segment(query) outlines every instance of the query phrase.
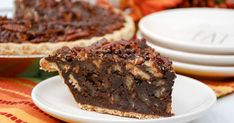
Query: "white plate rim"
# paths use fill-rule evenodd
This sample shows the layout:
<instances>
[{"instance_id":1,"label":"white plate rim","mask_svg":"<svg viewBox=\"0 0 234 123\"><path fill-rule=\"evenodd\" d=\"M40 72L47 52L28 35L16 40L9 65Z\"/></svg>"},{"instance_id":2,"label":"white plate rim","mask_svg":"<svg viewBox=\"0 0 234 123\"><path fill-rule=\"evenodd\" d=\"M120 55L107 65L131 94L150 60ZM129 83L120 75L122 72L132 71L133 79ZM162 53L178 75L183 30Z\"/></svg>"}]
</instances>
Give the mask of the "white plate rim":
<instances>
[{"instance_id":1,"label":"white plate rim","mask_svg":"<svg viewBox=\"0 0 234 123\"><path fill-rule=\"evenodd\" d=\"M179 61L172 59L173 61L173 65L175 69L176 67L176 70L181 71L180 69L182 68L183 69L188 71L192 70L199 71L203 72L201 73L203 74L199 73L194 74L194 71L193 73L192 71L193 75L195 75L207 77L214 77L214 76L218 78L225 77L233 77L234 75L234 66L217 66L203 65L190 63ZM140 30L137 34L137 38L141 38L142 37L140 33ZM181 51L171 50L174 52L179 52ZM215 75L211 75L211 73L218 73ZM212 56L208 54L204 54L208 56L206 57ZM162 48L163 47L157 46L155 47L160 48ZM192 53L186 53L189 54L194 54ZM148 42L146 42L149 44L152 44ZM187 72L187 73L191 73L191 72ZM154 44L154 46L153 49L155 46ZM168 50L170 50L169 48ZM204 74L205 73L207 74Z\"/></svg>"},{"instance_id":2,"label":"white plate rim","mask_svg":"<svg viewBox=\"0 0 234 123\"><path fill-rule=\"evenodd\" d=\"M220 55L204 54L194 53L182 51L166 48L155 44L151 41L147 41L147 44L158 51L158 52L167 56L173 59L183 62L187 62L196 64L207 65L211 65L230 66L234 66L234 55ZM142 39L142 36L140 31L138 31L136 35L138 37L136 38ZM202 60L198 62L194 62L193 59L197 59ZM180 57L175 58L174 56L180 56ZM221 58L224 61L220 61ZM173 56L174 57L171 57L169 56Z\"/></svg>"},{"instance_id":3,"label":"white plate rim","mask_svg":"<svg viewBox=\"0 0 234 123\"><path fill-rule=\"evenodd\" d=\"M159 12L153 13L142 18L139 23L138 26L141 31L142 35L150 39L154 39L154 42L162 45L167 46L174 48L175 48L175 46L179 47L181 49L193 52L205 53L216 54L233 54L234 52L234 46L227 46L209 45L202 45L195 43L190 42L190 44L176 40L173 39L168 37L163 36L159 34L153 33L144 26L144 22L149 18L154 17L152 16L157 16L160 14L166 14L171 12L196 11L219 11L234 12L234 10L225 9L219 8L180 8L178 9L174 9L161 11Z\"/></svg>"},{"instance_id":4,"label":"white plate rim","mask_svg":"<svg viewBox=\"0 0 234 123\"><path fill-rule=\"evenodd\" d=\"M122 120L112 121L115 122L143 122L141 121L147 122L151 122L156 120L160 122L161 121L165 120L165 122L167 121L174 120L178 120L182 118L191 117L195 117L199 115L199 116L208 110L216 103L217 99L215 94L213 90L203 83L195 79L181 75L176 74L178 75L176 76L184 77L198 83L195 84L198 84L204 88L206 88L208 92L212 98L212 99L208 105L206 105L206 107L201 110L195 111L188 114L183 114L178 116L174 116L166 118L154 119L146 119L142 120L134 119L130 121L128 120ZM78 118L78 119L86 121L86 120L93 121L97 121L97 122L102 121L109 122L113 120L100 119L90 118L82 116L82 117L73 115L69 115L60 111L58 111L55 109L48 107L39 101L37 99L36 94L40 88L42 86L43 86L50 81L60 76L55 76L41 82L34 87L31 94L32 99L35 105L39 107L42 110L53 116L62 117L66 117L70 119L77 119L77 116ZM53 113L56 112L56 114Z\"/></svg>"},{"instance_id":5,"label":"white plate rim","mask_svg":"<svg viewBox=\"0 0 234 123\"><path fill-rule=\"evenodd\" d=\"M208 66L193 64L186 63L175 61L173 61L173 66L176 68L181 68L189 70L193 70L209 73L216 73L219 75L213 75L211 76L222 77L233 77L234 75L234 67L217 66ZM206 76L208 75L204 75L202 76ZM197 73L197 74L201 75L198 73Z\"/></svg>"}]
</instances>

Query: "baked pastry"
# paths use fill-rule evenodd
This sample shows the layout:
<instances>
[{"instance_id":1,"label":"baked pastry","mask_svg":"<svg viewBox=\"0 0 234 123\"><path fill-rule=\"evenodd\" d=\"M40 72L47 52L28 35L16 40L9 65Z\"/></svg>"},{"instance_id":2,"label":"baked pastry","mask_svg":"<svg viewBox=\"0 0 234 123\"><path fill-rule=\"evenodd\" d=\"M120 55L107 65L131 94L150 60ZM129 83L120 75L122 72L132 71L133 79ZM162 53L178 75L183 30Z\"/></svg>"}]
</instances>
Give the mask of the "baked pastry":
<instances>
[{"instance_id":1,"label":"baked pastry","mask_svg":"<svg viewBox=\"0 0 234 123\"><path fill-rule=\"evenodd\" d=\"M121 39L130 39L134 34L135 27L132 19L128 16L113 8L107 8L97 5L92 5L84 1L64 0L59 1L57 0L16 0L16 10L15 15L13 19L9 19L5 17L0 17L0 54L21 54L49 54L52 50L60 48L63 46L73 47L74 46L87 46L104 37L111 41Z\"/></svg>"},{"instance_id":2,"label":"baked pastry","mask_svg":"<svg viewBox=\"0 0 234 123\"><path fill-rule=\"evenodd\" d=\"M103 40L88 47L83 48L81 47L76 47L71 49L67 47L63 47L47 57L41 59L40 64L42 69L46 71L58 71L63 78L65 83L69 88L80 108L87 110L127 117L137 118L141 119L148 118L155 118L172 116L171 109L172 98L171 95L175 77L175 73L172 67L172 62L165 57L162 56L146 44L144 39L142 40L132 40L130 41L122 40L114 42L109 42L104 39Z\"/></svg>"}]
</instances>

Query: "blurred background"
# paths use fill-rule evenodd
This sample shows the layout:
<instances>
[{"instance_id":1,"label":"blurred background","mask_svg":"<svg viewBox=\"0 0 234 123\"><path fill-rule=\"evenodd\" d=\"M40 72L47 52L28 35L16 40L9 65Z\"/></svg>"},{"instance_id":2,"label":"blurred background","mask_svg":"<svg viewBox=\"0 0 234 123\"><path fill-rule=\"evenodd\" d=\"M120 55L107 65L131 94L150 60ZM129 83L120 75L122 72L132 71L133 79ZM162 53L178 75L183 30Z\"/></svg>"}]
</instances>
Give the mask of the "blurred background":
<instances>
[{"instance_id":1,"label":"blurred background","mask_svg":"<svg viewBox=\"0 0 234 123\"><path fill-rule=\"evenodd\" d=\"M105 3L109 3L115 7L121 8L123 10L127 13L128 13L133 17L135 21L137 21L144 16L148 14L152 13L156 11L159 11L167 9L175 8L194 7L209 7L228 8L234 8L234 0L85 0L83 1L88 1L92 3L96 3L97 2L107 4ZM2 0L1 2L0 11L0 15L7 15L11 17L14 10L14 3L13 5L14 0Z\"/></svg>"}]
</instances>

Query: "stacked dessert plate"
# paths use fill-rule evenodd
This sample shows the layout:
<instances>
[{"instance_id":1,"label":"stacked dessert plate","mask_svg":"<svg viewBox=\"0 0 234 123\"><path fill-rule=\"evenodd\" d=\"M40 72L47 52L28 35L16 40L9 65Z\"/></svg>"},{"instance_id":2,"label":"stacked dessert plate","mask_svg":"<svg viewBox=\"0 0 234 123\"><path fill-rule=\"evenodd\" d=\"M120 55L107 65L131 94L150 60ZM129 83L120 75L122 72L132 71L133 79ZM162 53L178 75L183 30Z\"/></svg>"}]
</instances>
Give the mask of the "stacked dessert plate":
<instances>
[{"instance_id":1,"label":"stacked dessert plate","mask_svg":"<svg viewBox=\"0 0 234 123\"><path fill-rule=\"evenodd\" d=\"M225 9L203 8L190 8L188 9L180 9L168 10L160 12L154 13L145 17L140 21L139 26L140 30L137 35L138 38L143 38L147 39L149 45L153 47L159 52L164 55L170 57L174 62L174 66L177 71L181 73L199 76L212 77L234 77L234 29L234 11Z\"/></svg>"}]
</instances>

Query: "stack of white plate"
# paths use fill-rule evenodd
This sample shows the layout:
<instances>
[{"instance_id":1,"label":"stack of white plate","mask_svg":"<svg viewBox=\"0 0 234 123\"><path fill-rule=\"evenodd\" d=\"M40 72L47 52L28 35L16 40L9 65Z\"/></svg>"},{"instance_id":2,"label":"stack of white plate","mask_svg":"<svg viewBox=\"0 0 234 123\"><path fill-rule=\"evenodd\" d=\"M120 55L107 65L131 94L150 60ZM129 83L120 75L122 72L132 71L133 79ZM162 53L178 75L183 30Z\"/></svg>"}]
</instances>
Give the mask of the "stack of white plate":
<instances>
[{"instance_id":1,"label":"stack of white plate","mask_svg":"<svg viewBox=\"0 0 234 123\"><path fill-rule=\"evenodd\" d=\"M145 17L140 21L139 26L140 30L137 35L138 38L143 38L147 39L149 45L154 48L163 55L170 57L173 61L173 64L177 72L193 75L207 77L234 77L234 10L221 9L199 8L191 8L189 9L176 9L163 11L152 14Z\"/></svg>"}]
</instances>

